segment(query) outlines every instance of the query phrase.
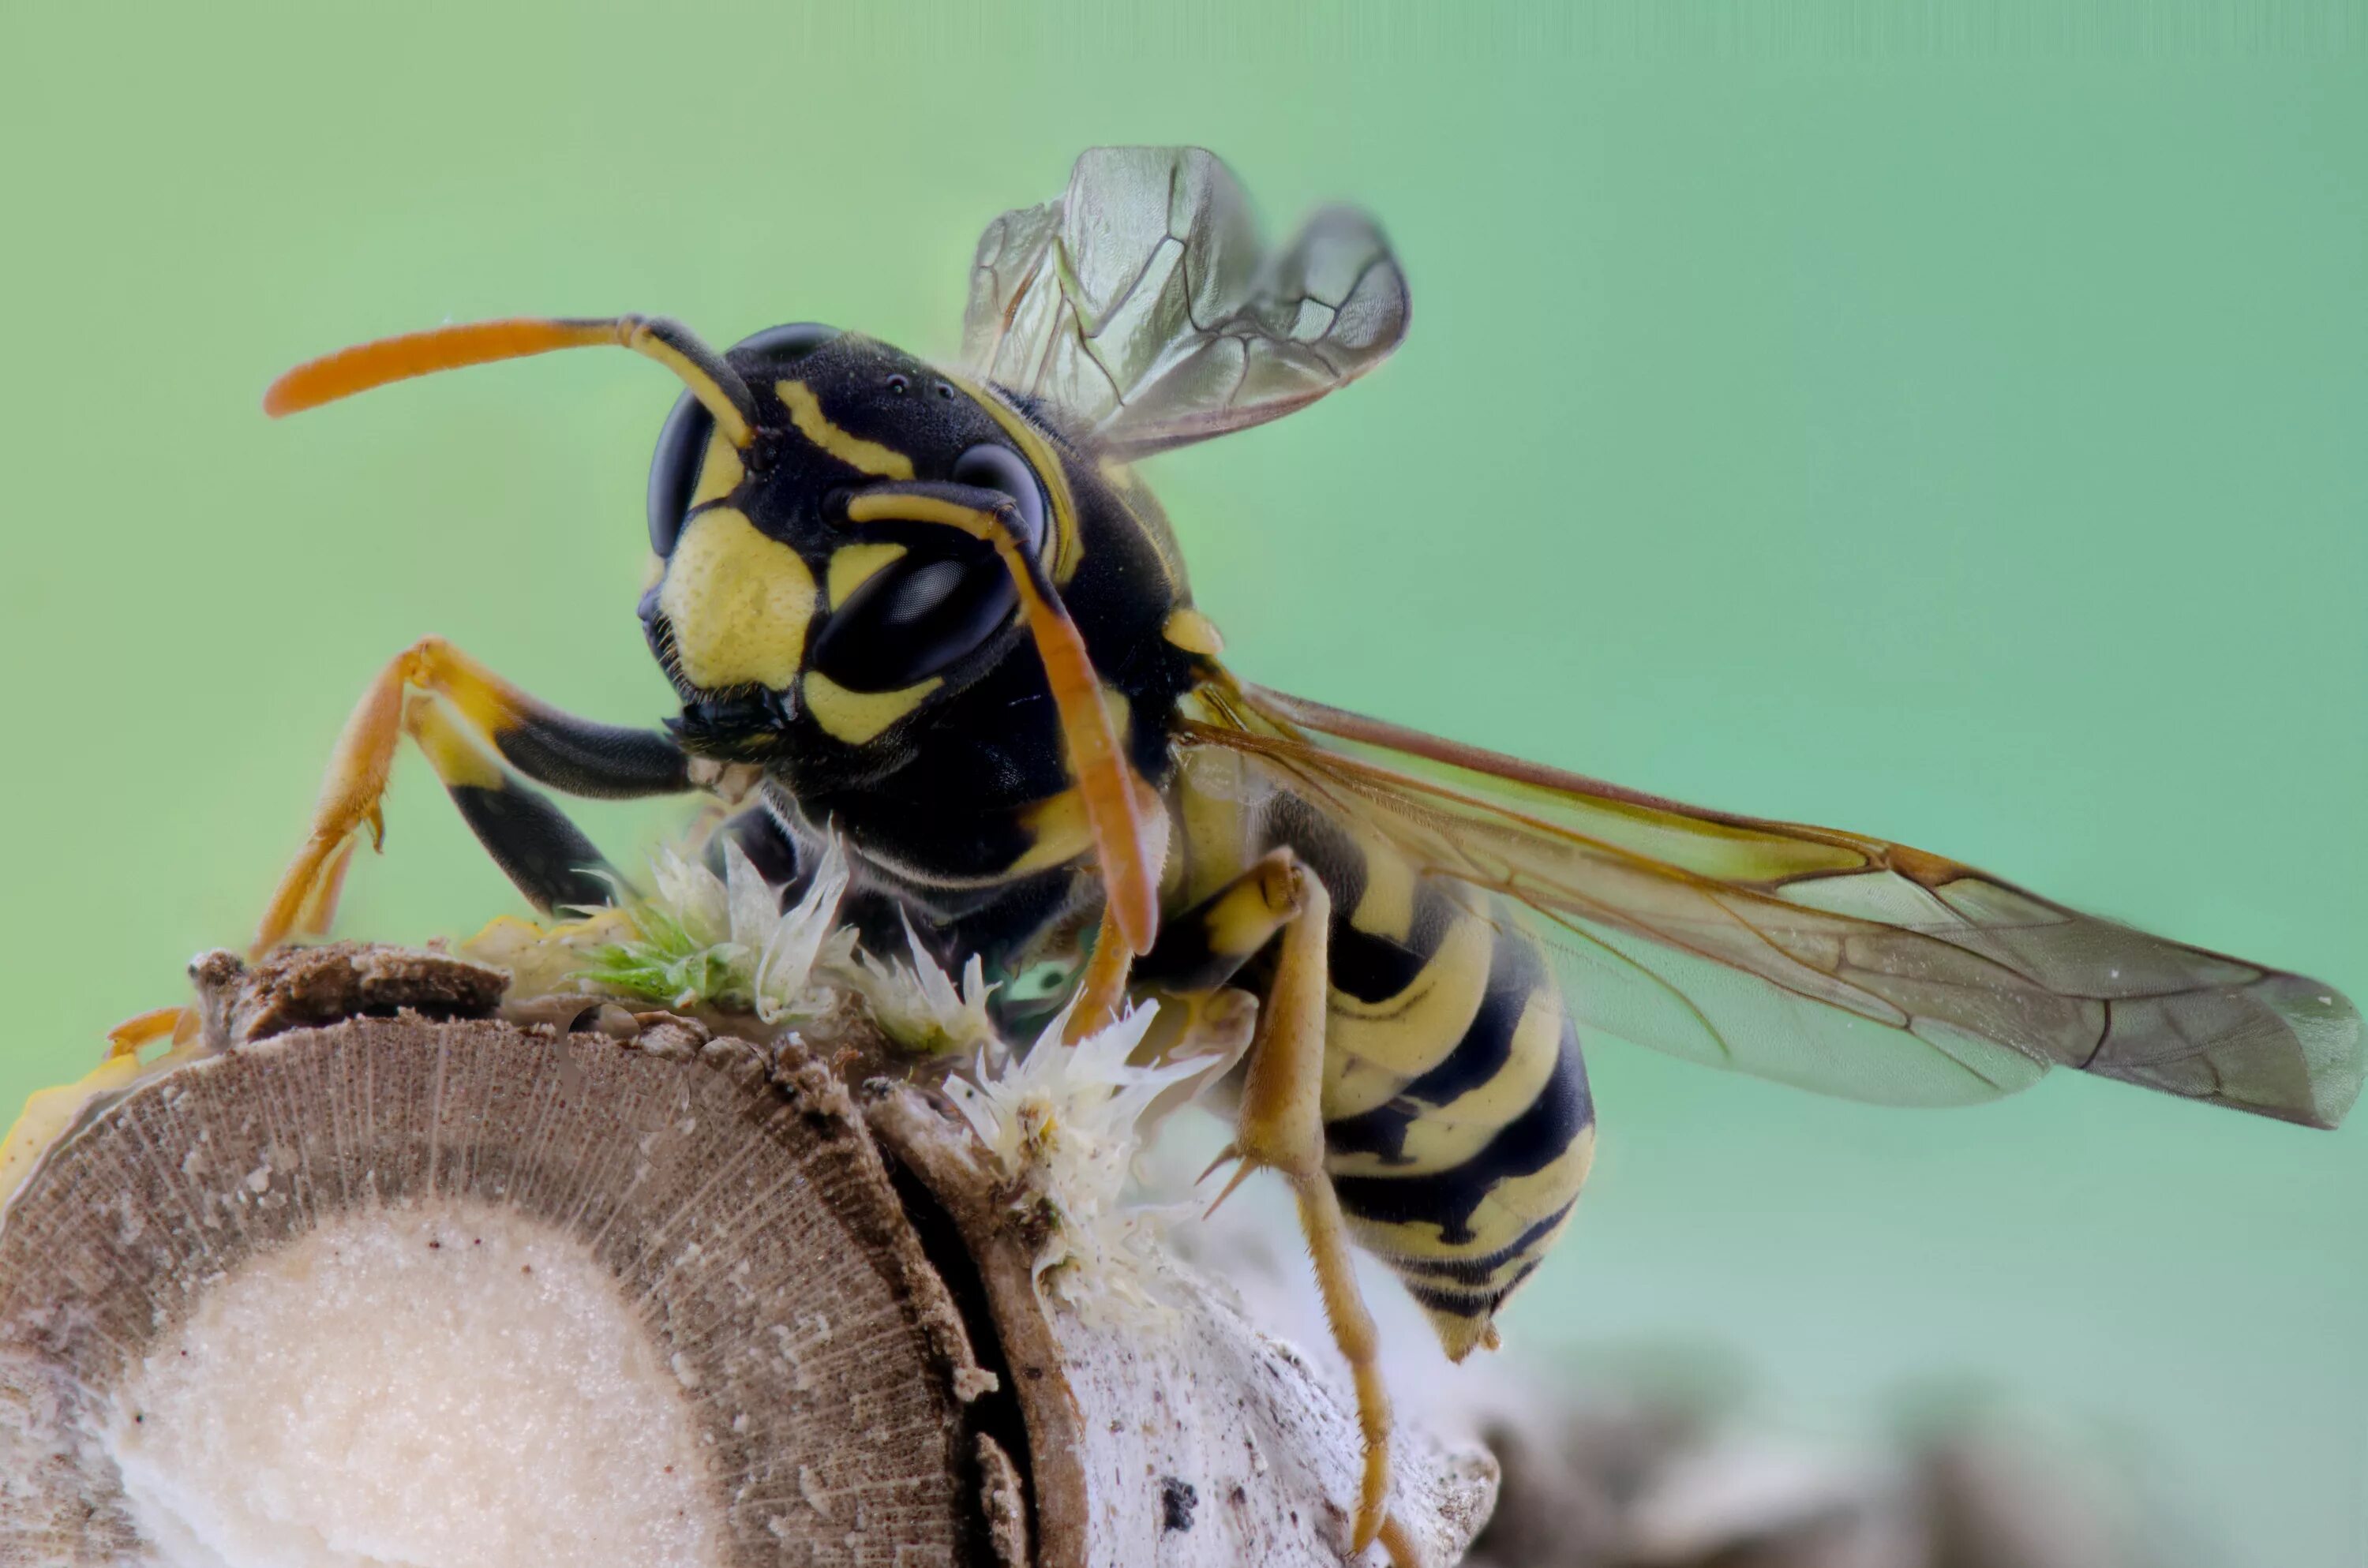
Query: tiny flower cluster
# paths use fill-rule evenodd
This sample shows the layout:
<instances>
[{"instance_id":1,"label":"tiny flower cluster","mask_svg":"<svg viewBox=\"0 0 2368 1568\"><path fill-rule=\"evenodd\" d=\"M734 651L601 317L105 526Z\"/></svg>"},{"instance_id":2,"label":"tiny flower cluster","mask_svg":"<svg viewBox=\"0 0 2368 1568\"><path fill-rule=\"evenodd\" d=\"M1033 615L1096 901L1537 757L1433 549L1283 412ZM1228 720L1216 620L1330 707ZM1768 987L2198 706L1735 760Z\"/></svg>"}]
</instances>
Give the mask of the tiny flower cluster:
<instances>
[{"instance_id":1,"label":"tiny flower cluster","mask_svg":"<svg viewBox=\"0 0 2368 1568\"><path fill-rule=\"evenodd\" d=\"M1000 1058L1005 1051L986 1006L994 987L984 981L983 959L974 953L966 960L959 989L928 953L907 916L904 920L910 963L874 959L868 951L857 951L857 963L833 971L864 998L872 1017L890 1038L907 1050L928 1055L966 1053Z\"/></svg>"},{"instance_id":2,"label":"tiny flower cluster","mask_svg":"<svg viewBox=\"0 0 2368 1568\"><path fill-rule=\"evenodd\" d=\"M1064 1044L1067 1011L1051 1022L1026 1054L996 1074L982 1060L970 1079L949 1081L947 1090L985 1144L1055 1224L1036 1267L1039 1286L1076 1309L1091 1312L1114 1301L1137 1309L1156 1308L1144 1286L1158 1270L1156 1244L1167 1210L1127 1201L1135 1161L1146 1137L1142 1119L1164 1089L1209 1070L1206 1058L1138 1066L1133 1061L1156 1015L1156 1004L1139 1007L1074 1045Z\"/></svg>"},{"instance_id":3,"label":"tiny flower cluster","mask_svg":"<svg viewBox=\"0 0 2368 1568\"><path fill-rule=\"evenodd\" d=\"M734 840L724 838L723 877L668 846L652 858L655 892L625 905L627 932L594 951L583 975L597 985L675 1007L710 1006L752 1013L767 1025L821 1010L831 999L826 986L816 985L816 971L853 968L856 934L837 926L837 913L850 877L846 858L836 839L830 841L802 899L787 910L780 908L776 892Z\"/></svg>"},{"instance_id":4,"label":"tiny flower cluster","mask_svg":"<svg viewBox=\"0 0 2368 1568\"><path fill-rule=\"evenodd\" d=\"M1211 1054L1136 1065L1158 1007L1137 1007L1073 1046L1064 1041L1070 1012L1056 1017L1023 1056L1006 1049L987 1007L993 992L978 955L969 957L957 984L905 918L906 958L880 958L860 949L856 931L837 922L852 873L843 846L834 838L826 844L803 894L790 908L734 842L723 842L721 876L696 857L664 847L652 859L653 892L572 924L545 928L503 920L469 945L472 955L511 969L517 994L563 990L611 994L678 1009L709 1008L751 1015L773 1027L827 1012L841 987L860 996L883 1033L916 1054L968 1057L969 1068L948 1078L944 1087L1019 1193L1019 1203L1049 1222L1036 1278L1047 1294L1083 1312L1163 1311L1146 1289L1160 1270L1158 1239L1173 1210L1134 1200L1134 1165L1166 1092L1231 1061L1239 1049Z\"/></svg>"},{"instance_id":5,"label":"tiny flower cluster","mask_svg":"<svg viewBox=\"0 0 2368 1568\"><path fill-rule=\"evenodd\" d=\"M908 959L879 958L860 949L856 932L837 923L851 875L844 849L835 837L828 842L803 896L788 909L780 908L778 893L734 842L723 841L722 876L671 846L660 849L652 860L653 892L596 915L590 923L531 934L562 950L555 963L546 961L506 923L498 950L478 944L484 957L550 985L545 971L555 971L570 984L678 1008L709 1007L750 1014L770 1026L826 1012L841 986L861 996L880 1027L896 1044L917 1054L1000 1054L1001 1046L986 1006L993 991L973 954L957 984L930 955L907 919Z\"/></svg>"}]
</instances>

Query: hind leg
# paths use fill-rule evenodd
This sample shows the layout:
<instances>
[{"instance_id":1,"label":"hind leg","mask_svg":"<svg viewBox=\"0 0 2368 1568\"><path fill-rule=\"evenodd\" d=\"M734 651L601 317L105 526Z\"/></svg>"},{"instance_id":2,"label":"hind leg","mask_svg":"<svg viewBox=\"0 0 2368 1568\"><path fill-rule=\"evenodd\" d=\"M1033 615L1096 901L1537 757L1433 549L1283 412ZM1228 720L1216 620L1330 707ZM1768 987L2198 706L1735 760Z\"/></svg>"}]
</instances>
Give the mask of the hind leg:
<instances>
[{"instance_id":1,"label":"hind leg","mask_svg":"<svg viewBox=\"0 0 2368 1568\"><path fill-rule=\"evenodd\" d=\"M1411 1540L1388 1511L1392 1410L1380 1369L1377 1331L1356 1280L1347 1222L1325 1166L1325 1135L1321 1107L1328 995L1329 895L1320 881L1286 850L1251 872L1280 879L1292 910L1283 921L1275 971L1256 1027L1231 1155L1242 1163L1226 1193L1255 1168L1272 1169L1292 1187L1331 1334L1352 1373L1363 1447L1362 1478L1352 1529L1351 1551L1359 1553L1380 1539L1399 1568L1416 1568ZM1270 892L1258 901L1271 909ZM1255 910L1247 898L1239 915Z\"/></svg>"}]
</instances>

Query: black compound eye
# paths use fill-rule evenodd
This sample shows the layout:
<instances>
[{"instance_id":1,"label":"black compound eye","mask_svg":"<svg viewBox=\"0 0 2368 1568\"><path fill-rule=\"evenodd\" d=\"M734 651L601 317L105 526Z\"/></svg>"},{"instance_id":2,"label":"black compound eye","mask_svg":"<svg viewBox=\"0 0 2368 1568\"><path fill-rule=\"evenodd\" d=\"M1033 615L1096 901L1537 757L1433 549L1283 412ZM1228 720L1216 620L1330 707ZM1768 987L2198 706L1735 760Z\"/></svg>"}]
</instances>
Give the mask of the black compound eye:
<instances>
[{"instance_id":1,"label":"black compound eye","mask_svg":"<svg viewBox=\"0 0 2368 1568\"><path fill-rule=\"evenodd\" d=\"M973 540L951 540L943 552L901 557L862 585L827 619L815 641L811 662L815 670L851 691L898 690L945 671L976 651L1009 622L1018 606L1017 587L991 548Z\"/></svg>"},{"instance_id":2,"label":"black compound eye","mask_svg":"<svg viewBox=\"0 0 2368 1568\"><path fill-rule=\"evenodd\" d=\"M761 358L775 365L797 359L842 335L842 330L814 322L778 325L754 335L733 346L730 354Z\"/></svg>"},{"instance_id":3,"label":"black compound eye","mask_svg":"<svg viewBox=\"0 0 2368 1568\"><path fill-rule=\"evenodd\" d=\"M1040 553L1045 539L1045 505L1040 484L1030 466L1010 449L989 442L968 449L957 460L951 473L954 483L996 491L1011 497L1017 505L1018 520L1030 554Z\"/></svg>"},{"instance_id":4,"label":"black compound eye","mask_svg":"<svg viewBox=\"0 0 2368 1568\"><path fill-rule=\"evenodd\" d=\"M678 539L713 426L712 415L688 392L676 403L660 433L652 464L647 494L648 518L651 547L659 556L669 556Z\"/></svg>"}]
</instances>

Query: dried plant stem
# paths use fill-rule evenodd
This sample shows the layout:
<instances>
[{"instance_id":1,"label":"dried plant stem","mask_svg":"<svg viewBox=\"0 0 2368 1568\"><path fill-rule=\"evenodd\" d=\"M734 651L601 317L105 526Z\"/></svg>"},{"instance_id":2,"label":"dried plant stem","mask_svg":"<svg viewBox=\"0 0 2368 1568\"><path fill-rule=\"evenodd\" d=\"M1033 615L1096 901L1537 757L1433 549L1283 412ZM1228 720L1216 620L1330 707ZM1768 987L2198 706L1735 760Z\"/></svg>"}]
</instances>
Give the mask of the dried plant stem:
<instances>
[{"instance_id":1,"label":"dried plant stem","mask_svg":"<svg viewBox=\"0 0 2368 1568\"><path fill-rule=\"evenodd\" d=\"M0 1562L98 1562L148 1561L142 1515L99 1433L118 1392L213 1287L331 1220L449 1200L510 1211L577 1243L614 1282L673 1381L704 1460L716 1562L1105 1566L1338 1565L1357 1464L1356 1426L1346 1400L1292 1347L1269 1338L1180 1267L1163 1275L1167 1305L1159 1322L1095 1325L1039 1294L1031 1270L1042 1231L962 1119L923 1087L874 1080L851 1092L833 1067L851 1043L757 1045L685 1021L607 1008L553 1025L419 1016L321 1018L366 989L302 976L222 974L209 1007L216 1019L274 1019L269 1039L249 1039L92 1103L0 1213ZM1457 1562L1493 1503L1496 1468L1476 1448L1451 1453L1414 1433L1400 1443L1398 1506L1434 1568ZM363 949L336 960L379 977L367 1006L466 1008L471 989L430 963L410 981Z\"/></svg>"}]
</instances>

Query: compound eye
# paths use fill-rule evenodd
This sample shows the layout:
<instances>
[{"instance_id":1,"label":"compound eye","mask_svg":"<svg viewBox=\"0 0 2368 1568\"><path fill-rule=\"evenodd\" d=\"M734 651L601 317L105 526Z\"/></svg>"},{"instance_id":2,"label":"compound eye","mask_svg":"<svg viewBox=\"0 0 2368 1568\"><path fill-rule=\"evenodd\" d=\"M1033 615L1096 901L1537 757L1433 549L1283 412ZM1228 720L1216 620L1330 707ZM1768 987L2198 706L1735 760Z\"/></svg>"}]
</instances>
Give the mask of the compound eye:
<instances>
[{"instance_id":1,"label":"compound eye","mask_svg":"<svg viewBox=\"0 0 2368 1568\"><path fill-rule=\"evenodd\" d=\"M713 427L713 418L693 395L686 392L676 403L660 433L652 464L647 496L651 549L662 557L670 556L679 536Z\"/></svg>"},{"instance_id":2,"label":"compound eye","mask_svg":"<svg viewBox=\"0 0 2368 1568\"><path fill-rule=\"evenodd\" d=\"M730 354L764 359L768 364L778 365L795 360L842 335L842 330L814 322L777 325L756 334L733 346Z\"/></svg>"},{"instance_id":3,"label":"compound eye","mask_svg":"<svg viewBox=\"0 0 2368 1568\"><path fill-rule=\"evenodd\" d=\"M1041 552L1045 538L1045 505L1040 483L1031 468L1014 450L990 442L970 448L958 458L951 474L954 483L996 491L1011 497L1017 505L1018 521L1030 556Z\"/></svg>"},{"instance_id":4,"label":"compound eye","mask_svg":"<svg viewBox=\"0 0 2368 1568\"><path fill-rule=\"evenodd\" d=\"M1018 606L1017 587L991 548L976 540L950 540L940 553L901 557L862 585L827 619L813 647L813 667L851 692L896 690L944 672L975 652L1010 621Z\"/></svg>"}]
</instances>

